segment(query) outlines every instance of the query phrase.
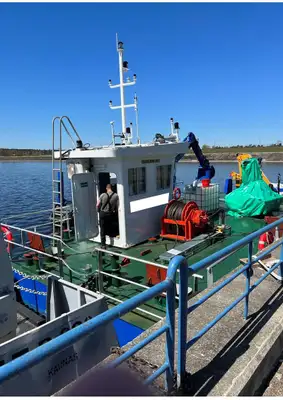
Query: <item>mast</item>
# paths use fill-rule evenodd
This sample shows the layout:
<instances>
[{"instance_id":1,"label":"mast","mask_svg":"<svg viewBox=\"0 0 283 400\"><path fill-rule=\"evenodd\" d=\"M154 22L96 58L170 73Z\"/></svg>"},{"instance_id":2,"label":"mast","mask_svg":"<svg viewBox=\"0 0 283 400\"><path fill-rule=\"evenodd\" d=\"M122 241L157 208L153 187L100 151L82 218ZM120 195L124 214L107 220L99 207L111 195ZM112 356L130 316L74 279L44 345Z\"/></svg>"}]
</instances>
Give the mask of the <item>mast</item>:
<instances>
[{"instance_id":1,"label":"mast","mask_svg":"<svg viewBox=\"0 0 283 400\"><path fill-rule=\"evenodd\" d=\"M114 146L115 144L115 137L119 136L121 139L123 144L131 144L133 136L132 131L132 123L130 123L130 127L127 127L126 120L126 108L134 108L136 113L136 127L137 133L138 143L140 142L138 132L137 120L138 122L137 113L138 108L137 101L137 96L135 95L133 104L125 104L125 99L124 88L127 86L131 86L136 84L136 74L134 74L132 80L128 77L125 83L124 79L124 75L128 70L128 62L123 60L124 46L122 41L118 41L118 37L116 34L116 41L117 49L119 60L119 77L120 81L119 84L113 85L111 80L109 80L109 87L112 89L116 88L120 88L120 98L121 104L118 106L113 106L110 99L109 105L112 110L119 109L121 110L121 125L122 131L120 135L114 135L114 124L112 121L111 124L112 135Z\"/></svg>"},{"instance_id":2,"label":"mast","mask_svg":"<svg viewBox=\"0 0 283 400\"><path fill-rule=\"evenodd\" d=\"M122 42L118 42L117 45L118 45L117 49L119 56L119 68L120 88L121 108L121 117L122 129L122 133L126 134L126 113L125 109L124 92L124 72L123 53L124 51ZM128 64L125 61L125 67L126 69Z\"/></svg>"}]
</instances>

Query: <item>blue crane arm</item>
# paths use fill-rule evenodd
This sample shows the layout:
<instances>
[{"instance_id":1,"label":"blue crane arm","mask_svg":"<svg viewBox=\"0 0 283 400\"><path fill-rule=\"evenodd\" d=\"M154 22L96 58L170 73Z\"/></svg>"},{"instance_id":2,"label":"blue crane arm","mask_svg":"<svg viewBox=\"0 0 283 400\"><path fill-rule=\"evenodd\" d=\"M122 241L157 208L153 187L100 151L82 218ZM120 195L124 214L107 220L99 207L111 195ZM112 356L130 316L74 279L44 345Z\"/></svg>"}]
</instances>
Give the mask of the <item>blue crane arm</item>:
<instances>
[{"instance_id":1,"label":"blue crane arm","mask_svg":"<svg viewBox=\"0 0 283 400\"><path fill-rule=\"evenodd\" d=\"M192 149L200 165L198 169L198 173L196 179L200 179L207 178L212 179L215 175L215 171L214 167L210 163L203 153L195 136L191 131L183 141L188 143L188 147ZM176 162L178 162L184 155L185 154L181 154L176 157Z\"/></svg>"},{"instance_id":2,"label":"blue crane arm","mask_svg":"<svg viewBox=\"0 0 283 400\"><path fill-rule=\"evenodd\" d=\"M206 168L210 166L210 162L209 161L204 155L199 145L198 141L195 136L194 133L190 132L186 138L185 137L184 142L188 142L188 147L192 149L197 159L198 159L199 163L202 168Z\"/></svg>"}]
</instances>

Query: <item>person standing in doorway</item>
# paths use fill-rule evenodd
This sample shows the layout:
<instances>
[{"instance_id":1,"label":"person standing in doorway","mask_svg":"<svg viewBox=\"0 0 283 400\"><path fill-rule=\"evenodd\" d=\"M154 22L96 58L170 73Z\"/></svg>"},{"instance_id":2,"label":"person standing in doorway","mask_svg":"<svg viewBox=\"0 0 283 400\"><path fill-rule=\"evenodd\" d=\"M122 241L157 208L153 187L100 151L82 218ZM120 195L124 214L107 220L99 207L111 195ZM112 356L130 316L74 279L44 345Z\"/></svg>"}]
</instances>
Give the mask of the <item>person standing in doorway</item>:
<instances>
[{"instance_id":1,"label":"person standing in doorway","mask_svg":"<svg viewBox=\"0 0 283 400\"><path fill-rule=\"evenodd\" d=\"M100 222L101 248L106 249L106 236L113 237L117 236L118 232L118 218L119 198L117 193L113 192L111 184L107 184L106 189L106 193L101 194L97 206L99 212Z\"/></svg>"}]
</instances>

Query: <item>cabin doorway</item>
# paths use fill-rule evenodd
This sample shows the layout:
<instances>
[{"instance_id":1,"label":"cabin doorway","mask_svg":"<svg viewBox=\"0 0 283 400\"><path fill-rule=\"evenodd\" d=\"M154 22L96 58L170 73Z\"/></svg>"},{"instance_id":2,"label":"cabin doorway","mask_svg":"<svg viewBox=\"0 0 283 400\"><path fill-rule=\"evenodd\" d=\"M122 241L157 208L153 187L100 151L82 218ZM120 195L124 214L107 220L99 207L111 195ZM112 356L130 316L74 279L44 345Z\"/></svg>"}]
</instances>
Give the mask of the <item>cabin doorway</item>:
<instances>
[{"instance_id":1,"label":"cabin doorway","mask_svg":"<svg viewBox=\"0 0 283 400\"><path fill-rule=\"evenodd\" d=\"M107 172L100 172L98 175L98 186L99 196L104 193L106 193L106 188L107 184L111 184L113 192L117 194L117 177L115 173ZM109 229L110 244L113 245L113 241L114 237L118 238L119 236L120 229L119 228L119 211L118 209L118 214L116 218L113 218L111 229Z\"/></svg>"},{"instance_id":2,"label":"cabin doorway","mask_svg":"<svg viewBox=\"0 0 283 400\"><path fill-rule=\"evenodd\" d=\"M100 172L98 178L98 183L99 195L106 192L106 186L107 184L111 184L112 185L112 189L116 194L117 192L117 178L115 173L105 172Z\"/></svg>"}]
</instances>

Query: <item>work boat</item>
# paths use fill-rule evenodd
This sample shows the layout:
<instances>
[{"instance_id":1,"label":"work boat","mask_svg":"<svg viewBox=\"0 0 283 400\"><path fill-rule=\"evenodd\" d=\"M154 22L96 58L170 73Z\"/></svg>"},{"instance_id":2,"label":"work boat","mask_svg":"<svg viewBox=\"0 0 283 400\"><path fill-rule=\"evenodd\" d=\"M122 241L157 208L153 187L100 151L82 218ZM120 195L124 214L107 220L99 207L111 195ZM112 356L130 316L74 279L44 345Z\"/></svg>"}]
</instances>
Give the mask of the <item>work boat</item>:
<instances>
[{"instance_id":1,"label":"work boat","mask_svg":"<svg viewBox=\"0 0 283 400\"><path fill-rule=\"evenodd\" d=\"M215 170L203 153L193 132L181 139L179 123L170 119L170 134L157 133L151 143L142 143L138 127L138 99L135 94L132 105L125 102L124 89L136 83L137 77L128 78L128 62L123 60L124 47L122 42L116 41L119 60L119 84L108 83L111 89L119 88L121 104L116 107L110 100L110 109L121 111L121 132L116 134L115 124L111 122L112 143L107 146L93 147L85 143L70 118L66 116L53 118L52 126L52 209L41 210L5 218L1 224L7 247L4 263L9 277L7 312L13 320L12 328L2 335L2 344L0 348L0 364L4 365L35 348L98 315L107 308L112 309L165 280L169 264L176 255L184 256L191 265L235 242L264 226L268 222L263 218L238 218L228 215L224 201L224 194L217 183L213 183ZM51 359L47 374L41 374L41 369L34 368L26 378L27 385L20 386L21 394L30 394L29 380L36 382L33 394L50 395L84 372L107 356L113 346L124 346L165 316L166 293L160 293L124 315L116 318L105 327L93 333L70 355L67 350L65 359L60 352ZM243 246L231 255L190 276L187 291L188 299L210 286L237 266L242 258L247 257L247 246ZM119 197L118 230L115 237L107 237L106 249L100 246L99 216L96 205L99 197L110 182ZM193 151L200 165L194 182L177 183L176 178L176 166L187 151ZM1 385L2 394L18 394L14 378ZM18 323L26 313L31 322L24 333L17 328L17 306L19 310ZM135 125L127 124L126 112L130 107L134 113ZM70 181L71 201L66 200L67 177ZM56 365L64 359L65 364L75 365L65 373L62 365ZM177 275L176 307L178 307L179 291ZM254 253L258 251L258 243L253 241ZM11 270L13 271L15 293L13 289ZM63 144L67 138L70 143L67 147ZM280 211L273 218L280 218ZM91 361L88 357L91 345ZM0 273L5 274L2 264ZM94 346L97 354L93 354Z\"/></svg>"}]
</instances>

